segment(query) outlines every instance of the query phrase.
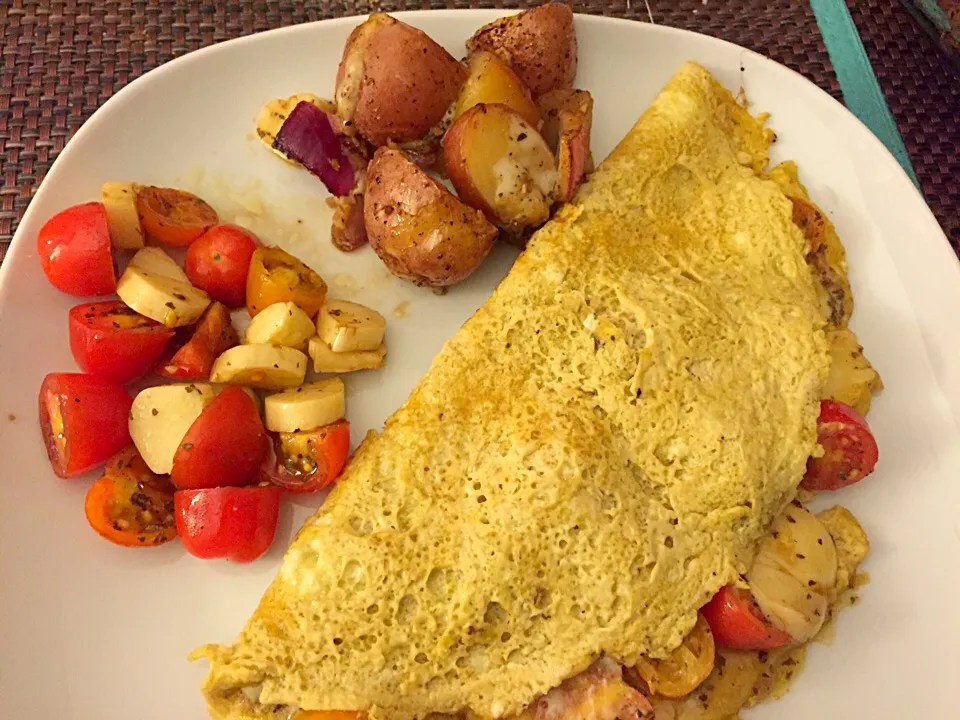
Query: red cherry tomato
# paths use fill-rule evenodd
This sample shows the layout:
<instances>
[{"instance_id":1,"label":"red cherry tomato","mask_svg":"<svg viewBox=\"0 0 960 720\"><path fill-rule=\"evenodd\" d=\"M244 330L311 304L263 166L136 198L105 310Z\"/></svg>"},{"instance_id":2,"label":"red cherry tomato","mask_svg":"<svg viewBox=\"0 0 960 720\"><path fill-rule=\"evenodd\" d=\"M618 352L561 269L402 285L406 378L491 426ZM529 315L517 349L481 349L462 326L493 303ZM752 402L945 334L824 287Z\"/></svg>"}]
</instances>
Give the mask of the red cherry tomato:
<instances>
[{"instance_id":1,"label":"red cherry tomato","mask_svg":"<svg viewBox=\"0 0 960 720\"><path fill-rule=\"evenodd\" d=\"M85 372L123 384L143 376L153 367L174 334L173 330L140 315L120 301L103 301L75 306L69 313L69 338L71 350L79 367Z\"/></svg>"},{"instance_id":2,"label":"red cherry tomato","mask_svg":"<svg viewBox=\"0 0 960 720\"><path fill-rule=\"evenodd\" d=\"M119 453L108 462L103 475L90 487L85 500L85 513L90 526L107 541L126 547L151 547L165 543L176 537L176 525L174 515L173 487L168 478L152 473L134 446L130 446Z\"/></svg>"},{"instance_id":3,"label":"red cherry tomato","mask_svg":"<svg viewBox=\"0 0 960 720\"><path fill-rule=\"evenodd\" d=\"M175 189L148 186L137 189L137 209L143 229L151 240L173 246L186 246L198 238L207 230L217 224L219 219L215 210L203 200L191 193Z\"/></svg>"},{"instance_id":4,"label":"red cherry tomato","mask_svg":"<svg viewBox=\"0 0 960 720\"><path fill-rule=\"evenodd\" d=\"M325 488L335 481L345 466L350 444L349 422L344 419L312 431L293 433L279 433L276 443L271 445L261 471L261 479L295 493L310 493Z\"/></svg>"},{"instance_id":5,"label":"red cherry tomato","mask_svg":"<svg viewBox=\"0 0 960 720\"><path fill-rule=\"evenodd\" d=\"M253 253L260 244L256 236L241 227L233 225L217 225L207 231L189 246L185 259L186 274L193 285L205 291L213 298L232 308L245 306L247 277Z\"/></svg>"},{"instance_id":6,"label":"red cherry tomato","mask_svg":"<svg viewBox=\"0 0 960 720\"><path fill-rule=\"evenodd\" d=\"M813 491L835 490L855 483L867 476L875 469L879 453L877 444L864 418L854 409L844 404L825 399L821 404L818 426L818 442L824 451L823 456L809 458L805 476L801 483L802 488Z\"/></svg>"},{"instance_id":7,"label":"red cherry tomato","mask_svg":"<svg viewBox=\"0 0 960 720\"><path fill-rule=\"evenodd\" d=\"M63 478L79 475L103 463L131 442L128 427L128 418L133 398L119 385L110 381L79 373L52 373L45 377L39 393L39 420L48 455L55 474Z\"/></svg>"},{"instance_id":8,"label":"red cherry tomato","mask_svg":"<svg viewBox=\"0 0 960 720\"><path fill-rule=\"evenodd\" d=\"M789 634L775 627L767 621L749 590L725 586L700 610L708 622L716 643L728 648L744 650L767 650L787 645L791 640Z\"/></svg>"},{"instance_id":9,"label":"red cherry tomato","mask_svg":"<svg viewBox=\"0 0 960 720\"><path fill-rule=\"evenodd\" d=\"M156 372L162 376L184 380L208 379L216 358L226 350L239 344L239 338L232 324L229 312L224 305L214 302L208 308L188 341L168 359L161 361L156 368Z\"/></svg>"},{"instance_id":10,"label":"red cherry tomato","mask_svg":"<svg viewBox=\"0 0 960 720\"><path fill-rule=\"evenodd\" d=\"M267 452L268 438L253 399L240 387L227 387L201 413L189 428L175 454L171 472L172 481L180 488L194 489L242 485L254 480Z\"/></svg>"},{"instance_id":11,"label":"red cherry tomato","mask_svg":"<svg viewBox=\"0 0 960 720\"><path fill-rule=\"evenodd\" d=\"M43 270L50 282L62 292L81 297L110 294L116 291L117 283L105 210L101 202L91 202L70 207L49 219L39 232L37 239L37 248Z\"/></svg>"},{"instance_id":12,"label":"red cherry tomato","mask_svg":"<svg viewBox=\"0 0 960 720\"><path fill-rule=\"evenodd\" d=\"M179 490L174 494L176 523L179 536L187 551L199 558L224 558L237 562L249 562L261 556L271 545L275 535L282 489L269 486L255 486L242 488L222 488L187 490Z\"/></svg>"}]
</instances>

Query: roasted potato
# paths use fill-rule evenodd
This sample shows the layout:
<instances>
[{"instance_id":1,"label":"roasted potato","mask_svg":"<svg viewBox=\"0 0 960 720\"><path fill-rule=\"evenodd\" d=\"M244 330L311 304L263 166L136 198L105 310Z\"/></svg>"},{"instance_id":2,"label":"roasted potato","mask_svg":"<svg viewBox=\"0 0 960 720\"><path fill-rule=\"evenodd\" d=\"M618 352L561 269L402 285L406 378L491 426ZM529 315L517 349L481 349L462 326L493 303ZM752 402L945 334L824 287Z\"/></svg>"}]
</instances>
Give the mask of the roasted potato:
<instances>
[{"instance_id":1,"label":"roasted potato","mask_svg":"<svg viewBox=\"0 0 960 720\"><path fill-rule=\"evenodd\" d=\"M367 168L367 188L364 201L364 219L370 245L393 273L421 285L444 287L464 279L477 267L490 250L498 232L479 210L468 207L400 151L394 148L380 147Z\"/></svg>"},{"instance_id":2,"label":"roasted potato","mask_svg":"<svg viewBox=\"0 0 960 720\"><path fill-rule=\"evenodd\" d=\"M484 50L493 52L507 62L535 97L552 90L572 87L577 68L577 44L571 7L561 3L551 3L511 16L502 18L479 29L467 42L468 53Z\"/></svg>"},{"instance_id":3,"label":"roasted potato","mask_svg":"<svg viewBox=\"0 0 960 720\"><path fill-rule=\"evenodd\" d=\"M338 114L357 132L376 146L384 145L389 140L404 142L420 140L441 120L448 108L455 99L466 76L465 68L423 32L384 14L374 14L352 32L346 43L337 75L335 95Z\"/></svg>"},{"instance_id":4,"label":"roasted potato","mask_svg":"<svg viewBox=\"0 0 960 720\"><path fill-rule=\"evenodd\" d=\"M548 219L553 200L557 176L556 164L551 150L537 129L506 105L481 103L469 109L453 123L444 138L444 162L449 177L461 198L467 203L484 211L491 221L512 233L540 225Z\"/></svg>"},{"instance_id":5,"label":"roasted potato","mask_svg":"<svg viewBox=\"0 0 960 720\"><path fill-rule=\"evenodd\" d=\"M335 198L334 215L331 230L331 242L338 249L345 252L350 252L360 248L367 243L367 237L363 215L363 194L353 194L342 198Z\"/></svg>"},{"instance_id":6,"label":"roasted potato","mask_svg":"<svg viewBox=\"0 0 960 720\"><path fill-rule=\"evenodd\" d=\"M468 75L459 93L454 110L454 120L470 108L481 103L501 103L513 109L534 127L539 127L541 120L540 111L532 98L529 90L520 79L502 59L493 53L482 50L470 55L468 62Z\"/></svg>"},{"instance_id":7,"label":"roasted potato","mask_svg":"<svg viewBox=\"0 0 960 720\"><path fill-rule=\"evenodd\" d=\"M537 99L543 119L541 132L547 142L556 153L558 173L556 199L562 202L569 201L586 174L594 169L590 145L592 122L593 100L589 92L575 89L562 89L549 92Z\"/></svg>"}]
</instances>

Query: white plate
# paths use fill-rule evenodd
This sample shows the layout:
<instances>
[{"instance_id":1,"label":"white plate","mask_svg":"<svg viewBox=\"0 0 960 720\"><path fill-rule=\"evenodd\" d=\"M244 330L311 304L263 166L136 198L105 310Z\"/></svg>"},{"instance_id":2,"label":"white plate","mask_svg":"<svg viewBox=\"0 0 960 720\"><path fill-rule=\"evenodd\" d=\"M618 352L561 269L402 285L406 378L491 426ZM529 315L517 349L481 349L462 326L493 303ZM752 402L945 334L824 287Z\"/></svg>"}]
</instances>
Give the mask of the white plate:
<instances>
[{"instance_id":1,"label":"white plate","mask_svg":"<svg viewBox=\"0 0 960 720\"><path fill-rule=\"evenodd\" d=\"M392 352L386 371L349 378L349 403L355 441L401 403L442 343L477 308L509 266L512 253L503 249L466 283L441 298L391 278L369 249L347 256L332 250L327 240L329 218L317 180L278 161L252 136L254 115L265 100L305 90L329 96L343 41L357 20L348 19L287 28L217 45L165 65L122 90L89 120L63 152L30 206L0 273L0 547L0 716L20 720L197 719L206 717L197 687L205 668L185 662L187 651L204 642L232 640L277 568L285 544L311 507L286 505L276 546L266 557L246 567L192 559L176 543L154 550L127 551L102 541L87 527L81 505L89 480L59 481L48 468L36 421L36 395L44 373L75 369L66 341L66 312L78 300L56 292L45 280L35 253L35 234L46 219L69 204L96 199L102 181L124 179L185 186L200 191L228 218L240 213L235 198L258 195L269 211L264 239L286 245L333 281L335 291L380 308L391 320L388 341ZM960 673L960 428L960 274L956 258L930 212L892 157L852 115L801 76L747 50L703 36L650 25L579 16L580 66L578 82L595 96L594 144L598 158L610 151L684 59L698 59L735 91L742 83L756 110L772 111L776 159L795 158L814 198L830 213L847 248L858 307L853 324L887 386L870 417L882 452L876 476L830 498L852 507L868 531L874 548L865 566L872 578L858 605L844 613L832 645L813 647L807 668L788 697L751 713L757 719L955 717L955 682ZM494 11L440 11L402 15L460 56L472 30L497 16Z\"/></svg>"}]
</instances>

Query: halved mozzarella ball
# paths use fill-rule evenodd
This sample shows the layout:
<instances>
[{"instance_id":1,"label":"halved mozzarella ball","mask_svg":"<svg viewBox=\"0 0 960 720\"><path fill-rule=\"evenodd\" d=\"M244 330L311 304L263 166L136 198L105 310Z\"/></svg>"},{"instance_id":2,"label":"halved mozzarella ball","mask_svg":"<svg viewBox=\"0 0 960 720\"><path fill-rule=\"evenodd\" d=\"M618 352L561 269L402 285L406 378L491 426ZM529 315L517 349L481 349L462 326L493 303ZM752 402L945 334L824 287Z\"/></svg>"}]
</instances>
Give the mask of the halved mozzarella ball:
<instances>
[{"instance_id":1,"label":"halved mozzarella ball","mask_svg":"<svg viewBox=\"0 0 960 720\"><path fill-rule=\"evenodd\" d=\"M160 248L154 247L144 247L137 252L128 263L127 267L138 269L151 274L165 277L189 284L189 279L185 272L176 261Z\"/></svg>"},{"instance_id":2,"label":"halved mozzarella ball","mask_svg":"<svg viewBox=\"0 0 960 720\"><path fill-rule=\"evenodd\" d=\"M320 373L345 373L367 369L377 369L383 366L386 353L386 346L382 344L374 350L366 351L343 352L339 353L332 351L326 343L318 337L312 337L308 345L308 351L313 363L314 371Z\"/></svg>"},{"instance_id":3,"label":"halved mozzarella ball","mask_svg":"<svg viewBox=\"0 0 960 720\"><path fill-rule=\"evenodd\" d=\"M101 199L105 209L109 233L113 246L119 249L137 249L144 247L144 234L141 225L136 203L137 191L137 184L130 182L107 182L102 186Z\"/></svg>"},{"instance_id":4,"label":"halved mozzarella ball","mask_svg":"<svg viewBox=\"0 0 960 720\"><path fill-rule=\"evenodd\" d=\"M775 521L769 534L760 545L754 564L766 564L784 570L805 586L822 591L832 588L835 584L838 564L835 543L829 532L819 520L803 507L791 504Z\"/></svg>"},{"instance_id":5,"label":"halved mozzarella ball","mask_svg":"<svg viewBox=\"0 0 960 720\"><path fill-rule=\"evenodd\" d=\"M264 389L281 390L302 385L306 373L308 360L306 355L298 350L278 345L249 344L236 346L227 350L215 361L210 378L211 382L246 385Z\"/></svg>"},{"instance_id":6,"label":"halved mozzarella ball","mask_svg":"<svg viewBox=\"0 0 960 720\"><path fill-rule=\"evenodd\" d=\"M786 632L798 643L803 643L811 639L820 630L827 616L828 606L827 598L799 581L788 572L771 565L755 563L747 575L750 588L757 603L769 621L776 627Z\"/></svg>"},{"instance_id":7,"label":"halved mozzarella ball","mask_svg":"<svg viewBox=\"0 0 960 720\"><path fill-rule=\"evenodd\" d=\"M374 310L360 304L339 300L325 302L317 317L317 335L336 353L374 350L380 346L383 340L386 323L384 317Z\"/></svg>"},{"instance_id":8,"label":"halved mozzarella ball","mask_svg":"<svg viewBox=\"0 0 960 720\"><path fill-rule=\"evenodd\" d=\"M291 390L268 396L265 401L265 423L268 430L289 433L312 430L334 422L345 416L345 391L343 381L339 378L328 378Z\"/></svg>"},{"instance_id":9,"label":"halved mozzarella ball","mask_svg":"<svg viewBox=\"0 0 960 720\"><path fill-rule=\"evenodd\" d=\"M210 297L204 292L187 283L144 271L140 269L128 267L120 278L117 288L117 294L126 305L140 314L163 324L168 327L177 327L192 324L197 321L211 302Z\"/></svg>"},{"instance_id":10,"label":"halved mozzarella ball","mask_svg":"<svg viewBox=\"0 0 960 720\"><path fill-rule=\"evenodd\" d=\"M245 333L244 342L248 344L273 344L300 349L304 349L308 340L316 334L316 329L313 321L308 314L293 302L278 302L265 308L253 317Z\"/></svg>"},{"instance_id":11,"label":"halved mozzarella ball","mask_svg":"<svg viewBox=\"0 0 960 720\"><path fill-rule=\"evenodd\" d=\"M146 463L153 472L160 474L170 473L174 456L183 438L193 423L218 394L218 388L206 383L181 383L145 388L134 399L130 413L129 429L132 440Z\"/></svg>"}]
</instances>

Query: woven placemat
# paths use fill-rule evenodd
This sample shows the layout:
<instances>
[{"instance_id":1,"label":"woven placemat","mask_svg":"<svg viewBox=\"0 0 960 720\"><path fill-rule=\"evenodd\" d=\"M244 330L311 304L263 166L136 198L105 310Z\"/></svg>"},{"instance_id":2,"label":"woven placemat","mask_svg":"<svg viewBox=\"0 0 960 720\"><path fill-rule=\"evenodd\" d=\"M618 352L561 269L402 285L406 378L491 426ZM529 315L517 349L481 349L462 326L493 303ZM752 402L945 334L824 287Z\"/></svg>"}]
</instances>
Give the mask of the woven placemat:
<instances>
[{"instance_id":1,"label":"woven placemat","mask_svg":"<svg viewBox=\"0 0 960 720\"><path fill-rule=\"evenodd\" d=\"M433 7L522 7L539 4L536 0L509 2L470 0L387 2L248 0L188 2L181 0L0 0L0 37L2 41L0 72L0 260L32 195L58 152L87 117L119 88L151 68L196 48L266 29L338 16ZM960 252L960 229L957 225L957 116L956 77L952 78L948 66L925 54L933 43L913 25L907 12L879 1L853 0L854 12L906 140L927 197ZM714 35L755 50L797 70L839 99L840 91L810 7L800 0L678 0L574 1L577 12L612 15L679 27ZM896 49L901 68L888 67L890 46ZM954 105L938 105L952 90ZM911 38L901 42L895 33Z\"/></svg>"}]
</instances>

